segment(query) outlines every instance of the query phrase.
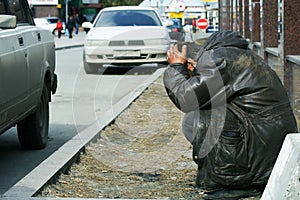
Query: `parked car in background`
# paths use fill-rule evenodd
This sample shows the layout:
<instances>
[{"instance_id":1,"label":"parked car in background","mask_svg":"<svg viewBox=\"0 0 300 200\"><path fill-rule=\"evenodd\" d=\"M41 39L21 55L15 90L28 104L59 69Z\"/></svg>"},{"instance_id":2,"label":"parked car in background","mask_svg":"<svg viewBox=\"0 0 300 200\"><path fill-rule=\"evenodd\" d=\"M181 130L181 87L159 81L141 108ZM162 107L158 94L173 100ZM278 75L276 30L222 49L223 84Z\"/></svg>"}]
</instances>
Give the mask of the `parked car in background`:
<instances>
[{"instance_id":1,"label":"parked car in background","mask_svg":"<svg viewBox=\"0 0 300 200\"><path fill-rule=\"evenodd\" d=\"M34 21L36 25L37 26L50 31L53 33L51 34L55 34L56 25L59 19L58 17L45 17L41 18L34 18ZM64 35L65 31L65 24L63 21L63 28L62 32Z\"/></svg>"},{"instance_id":2,"label":"parked car in background","mask_svg":"<svg viewBox=\"0 0 300 200\"><path fill-rule=\"evenodd\" d=\"M57 85L57 77L55 73L55 47L54 38L50 31L41 28L36 26L30 12L27 0L0 0L0 78L1 82L0 87L0 135L17 124L18 137L21 145L24 149L40 149L46 146L48 139L49 117L49 103L51 100L51 93L55 94Z\"/></svg>"},{"instance_id":3,"label":"parked car in background","mask_svg":"<svg viewBox=\"0 0 300 200\"><path fill-rule=\"evenodd\" d=\"M173 40L184 41L185 39L185 32L180 19L170 19L173 23L173 25L172 26L168 26L169 34L171 39Z\"/></svg>"},{"instance_id":4,"label":"parked car in background","mask_svg":"<svg viewBox=\"0 0 300 200\"><path fill-rule=\"evenodd\" d=\"M219 29L218 25L214 25L210 24L208 27L206 32L208 33L212 33L220 31L219 30Z\"/></svg>"},{"instance_id":5,"label":"parked car in background","mask_svg":"<svg viewBox=\"0 0 300 200\"><path fill-rule=\"evenodd\" d=\"M93 24L86 22L81 25L85 28L90 28L84 45L83 62L86 73L96 73L104 70L105 64L115 65L132 66L137 64L152 63L165 64L167 60L166 55L170 45L170 38L166 26L172 24L164 24L159 14L155 9L135 6L123 6L119 7L113 7L102 9L98 14Z\"/></svg>"}]
</instances>

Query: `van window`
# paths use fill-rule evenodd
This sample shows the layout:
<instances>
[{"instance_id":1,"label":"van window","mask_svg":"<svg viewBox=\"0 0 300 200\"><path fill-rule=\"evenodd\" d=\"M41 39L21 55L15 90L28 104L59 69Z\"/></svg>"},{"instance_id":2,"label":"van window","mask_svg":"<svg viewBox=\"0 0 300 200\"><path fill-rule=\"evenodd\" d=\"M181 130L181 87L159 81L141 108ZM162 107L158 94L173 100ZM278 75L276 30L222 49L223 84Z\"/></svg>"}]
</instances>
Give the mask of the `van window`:
<instances>
[{"instance_id":1,"label":"van window","mask_svg":"<svg viewBox=\"0 0 300 200\"><path fill-rule=\"evenodd\" d=\"M28 6L25 1L26 0L0 0L0 14L15 15L17 18L17 23L18 25L27 24L33 24L32 17L31 19L30 13L28 10Z\"/></svg>"},{"instance_id":2,"label":"van window","mask_svg":"<svg viewBox=\"0 0 300 200\"><path fill-rule=\"evenodd\" d=\"M4 0L0 0L0 14L7 14L5 7Z\"/></svg>"}]
</instances>

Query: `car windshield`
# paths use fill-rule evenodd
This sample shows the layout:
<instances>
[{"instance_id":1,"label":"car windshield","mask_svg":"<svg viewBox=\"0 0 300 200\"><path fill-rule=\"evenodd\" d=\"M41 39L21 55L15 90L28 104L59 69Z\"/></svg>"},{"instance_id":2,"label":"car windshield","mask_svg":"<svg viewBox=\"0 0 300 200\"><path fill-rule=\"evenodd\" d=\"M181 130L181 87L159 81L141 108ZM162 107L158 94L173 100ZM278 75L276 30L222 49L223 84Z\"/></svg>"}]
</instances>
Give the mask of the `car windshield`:
<instances>
[{"instance_id":1,"label":"car windshield","mask_svg":"<svg viewBox=\"0 0 300 200\"><path fill-rule=\"evenodd\" d=\"M114 11L107 11L102 13L97 20L95 27L102 27L121 26L162 26L161 22L155 11L147 10L116 10Z\"/></svg>"}]
</instances>

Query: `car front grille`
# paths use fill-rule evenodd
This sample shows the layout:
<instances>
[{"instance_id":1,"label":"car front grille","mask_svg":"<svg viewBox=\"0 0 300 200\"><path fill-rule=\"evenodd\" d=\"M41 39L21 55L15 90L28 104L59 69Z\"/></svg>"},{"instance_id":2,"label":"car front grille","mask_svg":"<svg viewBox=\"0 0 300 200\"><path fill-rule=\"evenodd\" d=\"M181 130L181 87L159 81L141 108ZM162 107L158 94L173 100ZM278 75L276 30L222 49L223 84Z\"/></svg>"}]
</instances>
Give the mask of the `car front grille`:
<instances>
[{"instance_id":1,"label":"car front grille","mask_svg":"<svg viewBox=\"0 0 300 200\"><path fill-rule=\"evenodd\" d=\"M127 41L117 40L113 40L115 41L110 41L109 44L109 46L144 46L144 41L142 40L131 40Z\"/></svg>"},{"instance_id":2,"label":"car front grille","mask_svg":"<svg viewBox=\"0 0 300 200\"><path fill-rule=\"evenodd\" d=\"M134 58L135 59L143 60L154 59L159 59L167 57L165 53L157 54L149 54L145 53L147 54L142 54L138 57L127 57L129 58L124 57L120 58L116 58L111 54L106 54L104 57L109 60L129 60Z\"/></svg>"},{"instance_id":3,"label":"car front grille","mask_svg":"<svg viewBox=\"0 0 300 200\"><path fill-rule=\"evenodd\" d=\"M125 46L125 41L110 41L109 44L109 46Z\"/></svg>"},{"instance_id":4,"label":"car front grille","mask_svg":"<svg viewBox=\"0 0 300 200\"><path fill-rule=\"evenodd\" d=\"M128 42L128 46L140 46L144 45L144 41L142 40L131 40L129 41Z\"/></svg>"}]
</instances>

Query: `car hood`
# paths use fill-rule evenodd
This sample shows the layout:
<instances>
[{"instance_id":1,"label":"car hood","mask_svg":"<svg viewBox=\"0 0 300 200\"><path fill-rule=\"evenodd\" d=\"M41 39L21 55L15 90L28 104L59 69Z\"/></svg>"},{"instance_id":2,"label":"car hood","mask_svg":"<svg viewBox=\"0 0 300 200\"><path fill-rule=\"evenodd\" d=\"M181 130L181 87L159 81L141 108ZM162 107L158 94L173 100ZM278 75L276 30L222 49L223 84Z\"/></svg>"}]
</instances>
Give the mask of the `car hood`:
<instances>
[{"instance_id":1,"label":"car hood","mask_svg":"<svg viewBox=\"0 0 300 200\"><path fill-rule=\"evenodd\" d=\"M121 40L126 40L135 39L133 40L140 39L152 39L165 38L169 38L168 33L168 31L163 27L141 27L135 26L137 27L95 27L93 28L88 32L87 39L109 40L116 40L114 39Z\"/></svg>"}]
</instances>

